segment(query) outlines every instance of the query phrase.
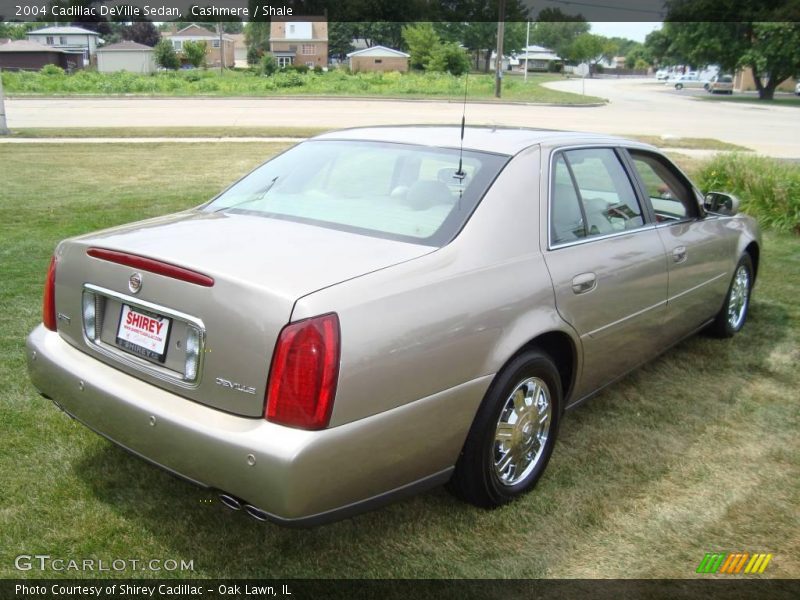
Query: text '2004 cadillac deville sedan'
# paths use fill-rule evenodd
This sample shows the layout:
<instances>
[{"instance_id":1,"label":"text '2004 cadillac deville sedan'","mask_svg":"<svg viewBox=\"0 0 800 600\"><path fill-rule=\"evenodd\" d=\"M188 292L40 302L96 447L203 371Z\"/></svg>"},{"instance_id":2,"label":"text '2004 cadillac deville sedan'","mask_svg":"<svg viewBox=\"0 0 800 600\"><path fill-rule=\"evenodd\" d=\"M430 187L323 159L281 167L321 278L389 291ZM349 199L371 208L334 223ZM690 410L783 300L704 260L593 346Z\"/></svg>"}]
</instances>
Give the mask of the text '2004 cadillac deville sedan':
<instances>
[{"instance_id":1,"label":"text '2004 cadillac deville sedan'","mask_svg":"<svg viewBox=\"0 0 800 600\"><path fill-rule=\"evenodd\" d=\"M737 213L736 198L717 192L703 198L686 176L653 147L617 138L554 131L441 127L378 127L329 133L299 144L253 171L213 200L197 209L66 240L58 245L47 274L43 322L27 338L28 365L35 386L71 416L126 449L178 475L219 492L226 505L286 524L314 524L362 511L395 497L447 482L460 497L483 507L498 506L531 489L551 456L563 412L685 336L704 328L729 337L743 326L759 261L760 236L754 220Z\"/></svg>"}]
</instances>

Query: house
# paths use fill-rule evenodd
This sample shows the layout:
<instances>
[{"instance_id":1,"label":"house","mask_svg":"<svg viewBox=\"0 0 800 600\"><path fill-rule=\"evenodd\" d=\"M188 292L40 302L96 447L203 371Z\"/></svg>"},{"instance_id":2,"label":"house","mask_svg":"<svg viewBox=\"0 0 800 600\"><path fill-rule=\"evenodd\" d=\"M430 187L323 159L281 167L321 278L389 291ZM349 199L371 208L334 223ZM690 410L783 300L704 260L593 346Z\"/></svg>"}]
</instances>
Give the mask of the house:
<instances>
[{"instance_id":1,"label":"house","mask_svg":"<svg viewBox=\"0 0 800 600\"><path fill-rule=\"evenodd\" d=\"M511 55L512 56L503 55L501 63L501 70L508 71L512 70L516 67L518 68L520 64L520 59L515 56ZM490 70L496 70L496 52L492 51L490 59Z\"/></svg>"},{"instance_id":2,"label":"house","mask_svg":"<svg viewBox=\"0 0 800 600\"><path fill-rule=\"evenodd\" d=\"M83 57L83 63L81 67L94 64L96 52L98 46L99 36L97 32L78 27L68 26L53 26L27 32L27 40L72 53L80 53Z\"/></svg>"},{"instance_id":3,"label":"house","mask_svg":"<svg viewBox=\"0 0 800 600\"><path fill-rule=\"evenodd\" d=\"M734 76L734 90L738 92L753 91L757 89L755 83L755 81L751 67L746 67L737 71ZM791 92L795 89L796 81L794 78L790 78L780 83L776 89L778 91Z\"/></svg>"},{"instance_id":4,"label":"house","mask_svg":"<svg viewBox=\"0 0 800 600\"><path fill-rule=\"evenodd\" d=\"M102 47L97 50L97 71L105 73L123 71L134 73L153 73L156 69L154 54L154 49L148 46L131 41L125 41Z\"/></svg>"},{"instance_id":5,"label":"house","mask_svg":"<svg viewBox=\"0 0 800 600\"><path fill-rule=\"evenodd\" d=\"M18 40L0 44L0 68L7 70L38 70L47 65L52 64L60 67L67 71L84 68L83 52L72 52L26 40Z\"/></svg>"},{"instance_id":6,"label":"house","mask_svg":"<svg viewBox=\"0 0 800 600\"><path fill-rule=\"evenodd\" d=\"M235 67L240 68L248 68L247 57L247 52L248 50L244 33L239 33L237 34L229 34L229 37L233 40L234 46L234 57Z\"/></svg>"},{"instance_id":7,"label":"house","mask_svg":"<svg viewBox=\"0 0 800 600\"><path fill-rule=\"evenodd\" d=\"M188 41L197 42L205 41L207 46L206 55L206 62L208 66L219 67L222 59L224 67L233 67L235 63L234 41L229 34L222 34L221 39L219 34L194 24L192 24L176 32L166 32L162 34L162 38L170 40L175 50L180 56L183 50L183 44Z\"/></svg>"},{"instance_id":8,"label":"house","mask_svg":"<svg viewBox=\"0 0 800 600\"><path fill-rule=\"evenodd\" d=\"M519 62L520 67L524 72L526 57L527 59L527 67L528 71L548 71L551 64L563 62L561 57L551 50L542 46L534 45L530 45L515 56Z\"/></svg>"},{"instance_id":9,"label":"house","mask_svg":"<svg viewBox=\"0 0 800 600\"><path fill-rule=\"evenodd\" d=\"M383 46L379 45L352 52L346 55L349 61L349 67L352 72L381 72L392 71L407 72L409 69L409 63L410 55L406 53Z\"/></svg>"},{"instance_id":10,"label":"house","mask_svg":"<svg viewBox=\"0 0 800 600\"><path fill-rule=\"evenodd\" d=\"M311 21L280 20L276 19L270 22L270 52L278 62L279 66L283 67L293 64L304 65L311 68L318 67L326 67L328 63L328 22L321 17Z\"/></svg>"}]
</instances>

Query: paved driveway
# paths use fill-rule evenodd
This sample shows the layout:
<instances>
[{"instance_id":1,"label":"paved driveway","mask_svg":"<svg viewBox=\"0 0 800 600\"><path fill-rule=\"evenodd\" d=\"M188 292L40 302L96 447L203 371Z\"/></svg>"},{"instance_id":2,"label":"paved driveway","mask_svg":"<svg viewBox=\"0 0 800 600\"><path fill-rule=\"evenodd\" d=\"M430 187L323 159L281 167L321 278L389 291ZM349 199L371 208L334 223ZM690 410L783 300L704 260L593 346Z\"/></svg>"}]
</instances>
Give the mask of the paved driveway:
<instances>
[{"instance_id":1,"label":"paved driveway","mask_svg":"<svg viewBox=\"0 0 800 600\"><path fill-rule=\"evenodd\" d=\"M800 159L800 108L707 102L671 91L653 80L587 79L556 82L554 88L580 93L583 85L586 93L610 99L609 105L598 107L551 107L508 104L470 103L467 108L467 124L489 124L582 130L606 133L670 135L685 137L711 137L752 148L763 154ZM212 126L272 126L349 127L363 125L420 123L461 123L461 106L459 102L433 101L337 100L302 98L175 98L31 99L16 98L5 101L9 127Z\"/></svg>"}]
</instances>

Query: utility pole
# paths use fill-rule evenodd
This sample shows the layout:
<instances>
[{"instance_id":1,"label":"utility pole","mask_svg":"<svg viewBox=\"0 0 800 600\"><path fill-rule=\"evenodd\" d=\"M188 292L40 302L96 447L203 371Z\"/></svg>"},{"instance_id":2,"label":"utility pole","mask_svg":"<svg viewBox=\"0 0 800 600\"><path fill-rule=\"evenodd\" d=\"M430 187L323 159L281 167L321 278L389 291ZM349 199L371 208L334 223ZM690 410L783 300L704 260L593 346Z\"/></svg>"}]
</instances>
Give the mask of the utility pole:
<instances>
[{"instance_id":1,"label":"utility pole","mask_svg":"<svg viewBox=\"0 0 800 600\"><path fill-rule=\"evenodd\" d=\"M526 38L525 57L524 66L525 64L524 81L527 82L528 68L528 57L529 49L530 21L527 21L526 26Z\"/></svg>"},{"instance_id":2,"label":"utility pole","mask_svg":"<svg viewBox=\"0 0 800 600\"><path fill-rule=\"evenodd\" d=\"M506 0L498 0L498 18L497 41L495 72L495 97L501 98L502 73L503 42L504 34L505 2Z\"/></svg>"},{"instance_id":3,"label":"utility pole","mask_svg":"<svg viewBox=\"0 0 800 600\"><path fill-rule=\"evenodd\" d=\"M217 31L219 38L219 44L220 66L220 74L223 74L224 69L225 51L224 53L223 36L222 23L218 21L217 24Z\"/></svg>"},{"instance_id":4,"label":"utility pole","mask_svg":"<svg viewBox=\"0 0 800 600\"><path fill-rule=\"evenodd\" d=\"M3 87L2 82L2 71L0 68L0 135L8 135L9 131L7 127L5 108L4 99Z\"/></svg>"}]
</instances>

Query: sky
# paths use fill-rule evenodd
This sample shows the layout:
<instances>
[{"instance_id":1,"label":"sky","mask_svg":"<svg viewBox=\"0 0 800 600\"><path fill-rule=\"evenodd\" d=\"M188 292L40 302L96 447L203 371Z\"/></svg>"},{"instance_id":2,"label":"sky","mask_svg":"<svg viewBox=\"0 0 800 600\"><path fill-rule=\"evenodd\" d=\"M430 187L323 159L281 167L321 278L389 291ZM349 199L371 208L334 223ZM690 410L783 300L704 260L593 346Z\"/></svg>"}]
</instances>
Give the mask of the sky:
<instances>
[{"instance_id":1,"label":"sky","mask_svg":"<svg viewBox=\"0 0 800 600\"><path fill-rule=\"evenodd\" d=\"M661 28L662 23L658 22L591 22L591 32L595 34L610 37L621 37L640 42L644 42L646 35L652 31Z\"/></svg>"}]
</instances>

